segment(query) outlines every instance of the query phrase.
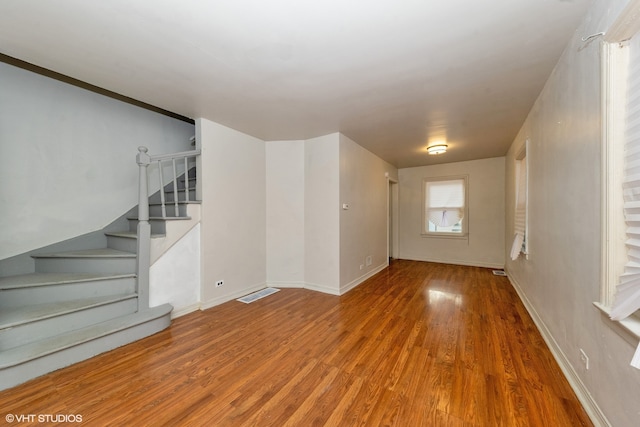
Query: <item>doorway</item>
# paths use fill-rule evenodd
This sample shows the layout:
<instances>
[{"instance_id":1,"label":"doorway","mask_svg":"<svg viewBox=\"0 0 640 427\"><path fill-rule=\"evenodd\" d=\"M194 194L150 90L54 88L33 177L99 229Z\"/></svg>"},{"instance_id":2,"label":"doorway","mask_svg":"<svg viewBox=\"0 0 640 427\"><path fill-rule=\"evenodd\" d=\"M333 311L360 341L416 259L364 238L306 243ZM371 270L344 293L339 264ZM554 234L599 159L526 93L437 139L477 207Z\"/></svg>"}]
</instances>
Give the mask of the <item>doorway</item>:
<instances>
[{"instance_id":1,"label":"doorway","mask_svg":"<svg viewBox=\"0 0 640 427\"><path fill-rule=\"evenodd\" d=\"M387 218L387 247L388 249L387 254L388 262L390 263L392 259L398 259L398 181L391 178L387 177L388 185L387 210L388 213Z\"/></svg>"}]
</instances>

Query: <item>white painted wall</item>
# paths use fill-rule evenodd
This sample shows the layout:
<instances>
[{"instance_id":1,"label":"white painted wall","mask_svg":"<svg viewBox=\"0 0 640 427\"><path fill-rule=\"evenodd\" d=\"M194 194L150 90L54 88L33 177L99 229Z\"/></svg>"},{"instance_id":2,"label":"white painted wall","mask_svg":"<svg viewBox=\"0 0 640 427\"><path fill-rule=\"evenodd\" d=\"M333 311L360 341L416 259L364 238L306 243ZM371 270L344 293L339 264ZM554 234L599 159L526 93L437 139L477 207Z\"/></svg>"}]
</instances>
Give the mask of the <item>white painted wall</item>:
<instances>
[{"instance_id":1,"label":"white painted wall","mask_svg":"<svg viewBox=\"0 0 640 427\"><path fill-rule=\"evenodd\" d=\"M196 119L197 132L201 145L202 202L201 221L201 276L202 280L201 299L204 308L213 306L264 287L266 282L266 170L265 145L263 141L205 119ZM224 286L216 288L214 283L219 280L224 280Z\"/></svg>"},{"instance_id":2,"label":"white painted wall","mask_svg":"<svg viewBox=\"0 0 640 427\"><path fill-rule=\"evenodd\" d=\"M168 303L174 307L171 317L176 317L199 308L200 294L200 225L197 224L158 259L150 268L149 305L153 307Z\"/></svg>"},{"instance_id":3,"label":"white painted wall","mask_svg":"<svg viewBox=\"0 0 640 427\"><path fill-rule=\"evenodd\" d=\"M343 135L337 133L305 141L275 141L266 143L267 231L267 280L270 285L285 287L303 287L333 294L344 293L387 265L387 173L393 178L397 178L397 170ZM342 203L349 203L350 210L341 210ZM366 256L371 256L372 264L366 266Z\"/></svg>"},{"instance_id":4,"label":"white painted wall","mask_svg":"<svg viewBox=\"0 0 640 427\"><path fill-rule=\"evenodd\" d=\"M137 204L138 168L134 160L140 145L146 145L152 154L190 150L189 137L194 134L194 125L134 106L0 62L0 260L60 241L100 229Z\"/></svg>"},{"instance_id":5,"label":"white painted wall","mask_svg":"<svg viewBox=\"0 0 640 427\"><path fill-rule=\"evenodd\" d=\"M305 201L304 234L305 285L307 288L338 295L340 291L340 256L339 177L339 150L340 138L339 133L335 133L305 141Z\"/></svg>"},{"instance_id":6,"label":"white painted wall","mask_svg":"<svg viewBox=\"0 0 640 427\"><path fill-rule=\"evenodd\" d=\"M486 159L403 169L398 170L399 178L399 232L400 258L494 268L502 268L504 264L504 233L505 213L504 178L505 157ZM468 174L468 239L459 239L432 237L421 236L422 206L422 184L424 178L454 176Z\"/></svg>"},{"instance_id":7,"label":"white painted wall","mask_svg":"<svg viewBox=\"0 0 640 427\"><path fill-rule=\"evenodd\" d=\"M341 133L339 136L340 176L339 182L340 190L340 292L343 293L351 289L388 265L387 251L388 183L387 176L397 180L397 169L362 147ZM344 203L349 204L349 209L341 209ZM371 264L367 265L366 258L371 256Z\"/></svg>"},{"instance_id":8,"label":"white painted wall","mask_svg":"<svg viewBox=\"0 0 640 427\"><path fill-rule=\"evenodd\" d=\"M291 287L304 287L305 273L304 253L305 235L305 141L270 141L266 143L266 234L267 244L266 255L267 281L270 286Z\"/></svg>"},{"instance_id":9,"label":"white painted wall","mask_svg":"<svg viewBox=\"0 0 640 427\"><path fill-rule=\"evenodd\" d=\"M591 303L599 300L600 284L600 222L601 102L599 41L585 43L580 40L583 36L607 30L626 2L606 0L595 3L561 58L508 153L506 161L507 251L511 245L514 212L514 158L528 137L531 141L527 153L529 165L529 259L507 260L506 270L552 342L558 356L570 374L570 378L584 390L583 396L594 401L612 425L618 427L637 426L639 421L640 371L628 366L635 348L610 329L610 323ZM587 371L581 363L579 349L583 349L589 357L590 367Z\"/></svg>"}]
</instances>

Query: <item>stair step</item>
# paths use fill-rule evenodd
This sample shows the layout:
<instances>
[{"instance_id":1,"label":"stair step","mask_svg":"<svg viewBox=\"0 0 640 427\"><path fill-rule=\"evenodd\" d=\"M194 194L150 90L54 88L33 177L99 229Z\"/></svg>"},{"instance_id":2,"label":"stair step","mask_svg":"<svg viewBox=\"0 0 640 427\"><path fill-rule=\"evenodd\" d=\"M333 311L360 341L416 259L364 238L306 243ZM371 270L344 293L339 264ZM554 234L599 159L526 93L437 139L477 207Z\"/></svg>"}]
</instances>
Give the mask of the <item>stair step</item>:
<instances>
[{"instance_id":1,"label":"stair step","mask_svg":"<svg viewBox=\"0 0 640 427\"><path fill-rule=\"evenodd\" d=\"M108 274L127 273L134 273L136 270L136 254L119 250L108 248L40 254L31 256L35 259L35 269L37 273L42 273L46 272L59 273L69 272L78 273L104 273Z\"/></svg>"},{"instance_id":2,"label":"stair step","mask_svg":"<svg viewBox=\"0 0 640 427\"><path fill-rule=\"evenodd\" d=\"M165 217L161 217L149 217L149 221L152 235L155 234L165 234L166 230L165 224L169 221L176 221L189 220L192 218L188 216L181 217L169 216ZM137 216L135 217L126 217L129 222L129 231L136 231L139 220Z\"/></svg>"},{"instance_id":3,"label":"stair step","mask_svg":"<svg viewBox=\"0 0 640 427\"><path fill-rule=\"evenodd\" d=\"M23 275L4 277L0 277L0 309L16 306L36 305L53 302L60 302L72 299L76 299L135 293L136 286L136 275L131 273L127 274L98 274L76 273L34 273Z\"/></svg>"},{"instance_id":4,"label":"stair step","mask_svg":"<svg viewBox=\"0 0 640 427\"><path fill-rule=\"evenodd\" d=\"M165 201L168 203L174 201L174 193L172 188L170 191L165 191ZM189 201L196 201L196 191L194 186L190 186L189 191ZM185 189L178 189L178 201L185 201L186 197L185 196ZM150 202L157 203L161 201L159 192L150 197Z\"/></svg>"},{"instance_id":5,"label":"stair step","mask_svg":"<svg viewBox=\"0 0 640 427\"><path fill-rule=\"evenodd\" d=\"M117 232L105 232L104 234L107 236L119 237L131 239L136 239L137 241L137 232L135 231L121 231ZM152 233L151 238L164 238L166 234L153 234Z\"/></svg>"},{"instance_id":6,"label":"stair step","mask_svg":"<svg viewBox=\"0 0 640 427\"><path fill-rule=\"evenodd\" d=\"M187 201L181 200L177 203L180 205L185 205L185 206L193 204L200 204L203 202L196 200L191 200ZM152 206L160 206L163 204L159 201L150 201L149 204L150 208ZM172 201L171 202L165 201L165 204L168 208L168 206L172 206L176 203Z\"/></svg>"},{"instance_id":7,"label":"stair step","mask_svg":"<svg viewBox=\"0 0 640 427\"><path fill-rule=\"evenodd\" d=\"M175 214L175 202L165 203L165 209L166 217L174 218L177 217L187 217L187 207L189 203L181 201L182 202L178 202L178 215ZM149 203L149 215L152 217L158 217L162 218L162 203Z\"/></svg>"},{"instance_id":8,"label":"stair step","mask_svg":"<svg viewBox=\"0 0 640 427\"><path fill-rule=\"evenodd\" d=\"M137 295L132 293L118 295L94 297L32 305L7 307L0 312L0 351L22 345L54 335L110 320L117 317L135 313L137 309Z\"/></svg>"},{"instance_id":9,"label":"stair step","mask_svg":"<svg viewBox=\"0 0 640 427\"><path fill-rule=\"evenodd\" d=\"M149 221L164 221L185 220L189 220L192 218L189 216L182 216L178 217L172 216L164 216L166 217L158 216L149 216ZM128 217L127 219L132 221L136 221L137 222L139 220L137 216L135 217Z\"/></svg>"},{"instance_id":10,"label":"stair step","mask_svg":"<svg viewBox=\"0 0 640 427\"><path fill-rule=\"evenodd\" d=\"M166 304L161 306L110 320L94 325L61 334L0 352L0 389L6 389L52 371L92 357L96 355L135 341L160 331L169 326L170 322L171 305Z\"/></svg>"},{"instance_id":11,"label":"stair step","mask_svg":"<svg viewBox=\"0 0 640 427\"><path fill-rule=\"evenodd\" d=\"M120 232L106 232L105 234L107 237L107 246L113 249L130 252L137 252L137 231L122 231ZM151 237L152 239L165 237L165 234L152 234Z\"/></svg>"}]
</instances>

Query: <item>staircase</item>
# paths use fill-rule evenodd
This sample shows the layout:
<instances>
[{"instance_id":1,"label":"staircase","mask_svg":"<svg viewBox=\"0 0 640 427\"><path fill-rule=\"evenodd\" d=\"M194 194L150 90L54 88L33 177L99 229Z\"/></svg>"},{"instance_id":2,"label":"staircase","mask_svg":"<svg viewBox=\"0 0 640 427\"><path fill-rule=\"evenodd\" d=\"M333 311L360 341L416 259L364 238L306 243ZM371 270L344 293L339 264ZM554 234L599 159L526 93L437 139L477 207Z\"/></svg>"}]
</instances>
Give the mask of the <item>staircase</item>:
<instances>
[{"instance_id":1,"label":"staircase","mask_svg":"<svg viewBox=\"0 0 640 427\"><path fill-rule=\"evenodd\" d=\"M167 221L179 221L187 219L186 206L195 200L195 171L191 166L200 151L191 151L170 156L146 157L149 161L165 162L167 157L173 162L173 181L150 198L146 192L147 162L141 165L140 204L127 219L129 227L120 231L105 231L106 247L37 253L33 255L35 269L30 273L0 278L0 390L9 388L31 379L161 331L170 325L172 306L168 304L149 308L149 250L151 239L163 239ZM179 158L187 172L177 176L175 158ZM185 154L192 160L188 163Z\"/></svg>"}]
</instances>

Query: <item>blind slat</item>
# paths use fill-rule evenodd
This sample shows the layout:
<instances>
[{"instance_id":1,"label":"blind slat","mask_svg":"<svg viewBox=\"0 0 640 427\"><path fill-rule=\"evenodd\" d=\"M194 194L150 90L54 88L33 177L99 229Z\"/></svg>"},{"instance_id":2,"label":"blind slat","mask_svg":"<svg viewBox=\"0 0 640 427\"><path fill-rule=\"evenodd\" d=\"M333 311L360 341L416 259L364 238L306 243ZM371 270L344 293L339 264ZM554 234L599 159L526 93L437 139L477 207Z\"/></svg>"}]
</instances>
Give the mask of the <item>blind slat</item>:
<instances>
[{"instance_id":1,"label":"blind slat","mask_svg":"<svg viewBox=\"0 0 640 427\"><path fill-rule=\"evenodd\" d=\"M616 295L611 311L611 318L615 320L621 320L640 309L640 41L640 37L633 37L630 44L630 57L627 87L626 121L625 138L623 191L625 220L627 228L627 239L625 243L627 248L627 262L616 289Z\"/></svg>"}]
</instances>

